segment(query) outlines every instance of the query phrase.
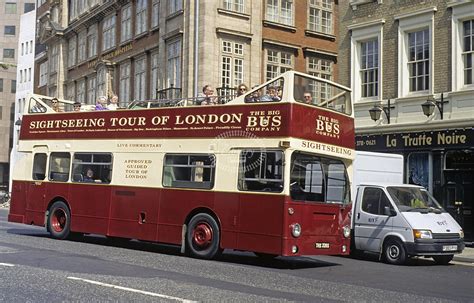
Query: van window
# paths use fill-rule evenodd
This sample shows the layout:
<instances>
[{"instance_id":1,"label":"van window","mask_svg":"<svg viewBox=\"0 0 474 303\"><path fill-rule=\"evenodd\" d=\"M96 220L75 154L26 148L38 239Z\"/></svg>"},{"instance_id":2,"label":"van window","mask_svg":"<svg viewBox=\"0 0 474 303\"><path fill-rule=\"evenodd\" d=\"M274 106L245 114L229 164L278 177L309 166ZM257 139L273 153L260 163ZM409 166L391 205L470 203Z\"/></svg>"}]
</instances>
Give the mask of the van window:
<instances>
[{"instance_id":1,"label":"van window","mask_svg":"<svg viewBox=\"0 0 474 303\"><path fill-rule=\"evenodd\" d=\"M70 153L55 152L50 154L50 158L49 181L67 182L69 180L70 160Z\"/></svg>"},{"instance_id":2,"label":"van window","mask_svg":"<svg viewBox=\"0 0 474 303\"><path fill-rule=\"evenodd\" d=\"M100 183L107 184L111 182L112 170L112 154L108 153L75 153L73 161L73 171L72 182L87 182Z\"/></svg>"},{"instance_id":3,"label":"van window","mask_svg":"<svg viewBox=\"0 0 474 303\"><path fill-rule=\"evenodd\" d=\"M211 154L195 155L169 154L165 156L163 178L163 186L168 187L189 188L212 189L214 184L215 166L215 156Z\"/></svg>"},{"instance_id":4,"label":"van window","mask_svg":"<svg viewBox=\"0 0 474 303\"><path fill-rule=\"evenodd\" d=\"M283 189L283 153L280 151L267 151L263 152L259 150L243 150L240 155L239 174L238 189L244 191L254 191L277 192L281 192Z\"/></svg>"},{"instance_id":5,"label":"van window","mask_svg":"<svg viewBox=\"0 0 474 303\"><path fill-rule=\"evenodd\" d=\"M44 153L38 153L34 155L33 166L33 172L32 176L33 180L44 180L46 176L46 171L47 155Z\"/></svg>"},{"instance_id":6,"label":"van window","mask_svg":"<svg viewBox=\"0 0 474 303\"><path fill-rule=\"evenodd\" d=\"M365 188L363 194L363 198L361 207L363 211L371 214L378 215L384 215L384 207L392 208L390 202L385 193L381 189L377 188Z\"/></svg>"}]
</instances>

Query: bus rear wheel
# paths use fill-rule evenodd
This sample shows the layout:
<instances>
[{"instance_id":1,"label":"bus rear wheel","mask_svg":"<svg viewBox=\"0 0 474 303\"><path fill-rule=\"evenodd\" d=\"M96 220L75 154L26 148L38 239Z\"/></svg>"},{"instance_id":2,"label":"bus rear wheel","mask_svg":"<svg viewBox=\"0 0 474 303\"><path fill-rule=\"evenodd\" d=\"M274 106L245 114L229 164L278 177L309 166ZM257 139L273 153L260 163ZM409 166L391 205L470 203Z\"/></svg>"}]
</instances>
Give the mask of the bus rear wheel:
<instances>
[{"instance_id":1,"label":"bus rear wheel","mask_svg":"<svg viewBox=\"0 0 474 303\"><path fill-rule=\"evenodd\" d=\"M70 234L70 227L71 219L70 212L68 207L65 203L61 201L57 201L51 206L48 217L48 229L52 237L56 239L66 239Z\"/></svg>"},{"instance_id":2,"label":"bus rear wheel","mask_svg":"<svg viewBox=\"0 0 474 303\"><path fill-rule=\"evenodd\" d=\"M220 241L220 232L218 224L213 217L205 213L199 213L193 217L189 222L186 234L187 253L195 258L210 259L215 257L220 251L219 243Z\"/></svg>"}]
</instances>

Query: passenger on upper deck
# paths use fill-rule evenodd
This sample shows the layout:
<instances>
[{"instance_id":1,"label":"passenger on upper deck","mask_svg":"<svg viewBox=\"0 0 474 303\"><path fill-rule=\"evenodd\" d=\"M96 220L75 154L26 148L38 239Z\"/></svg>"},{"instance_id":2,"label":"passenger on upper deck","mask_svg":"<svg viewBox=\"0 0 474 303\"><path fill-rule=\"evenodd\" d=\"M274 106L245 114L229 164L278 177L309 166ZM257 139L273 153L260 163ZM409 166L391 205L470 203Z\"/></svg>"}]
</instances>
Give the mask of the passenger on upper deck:
<instances>
[{"instance_id":1,"label":"passenger on upper deck","mask_svg":"<svg viewBox=\"0 0 474 303\"><path fill-rule=\"evenodd\" d=\"M74 101L73 107L73 111L77 112L80 111L81 111L81 103L76 101L75 103Z\"/></svg>"},{"instance_id":2,"label":"passenger on upper deck","mask_svg":"<svg viewBox=\"0 0 474 303\"><path fill-rule=\"evenodd\" d=\"M31 107L31 108L30 112L35 113L45 113L47 110L42 104L37 101L35 101L35 105Z\"/></svg>"},{"instance_id":3,"label":"passenger on upper deck","mask_svg":"<svg viewBox=\"0 0 474 303\"><path fill-rule=\"evenodd\" d=\"M248 87L244 84L242 83L238 86L237 91L237 97L238 97L246 93L247 93L248 89Z\"/></svg>"},{"instance_id":4,"label":"passenger on upper deck","mask_svg":"<svg viewBox=\"0 0 474 303\"><path fill-rule=\"evenodd\" d=\"M95 110L107 110L107 98L104 96L102 96L98 98L96 103Z\"/></svg>"},{"instance_id":5,"label":"passenger on upper deck","mask_svg":"<svg viewBox=\"0 0 474 303\"><path fill-rule=\"evenodd\" d=\"M303 96L304 100L304 103L309 104L313 104L313 101L311 93L307 92L305 92Z\"/></svg>"},{"instance_id":6,"label":"passenger on upper deck","mask_svg":"<svg viewBox=\"0 0 474 303\"><path fill-rule=\"evenodd\" d=\"M110 102L107 107L110 110L117 110L119 108L118 101L118 97L117 95L113 95L110 100Z\"/></svg>"},{"instance_id":7,"label":"passenger on upper deck","mask_svg":"<svg viewBox=\"0 0 474 303\"><path fill-rule=\"evenodd\" d=\"M52 98L51 101L51 105L52 109L56 112L61 112L62 110L60 108L59 100L56 98Z\"/></svg>"},{"instance_id":8,"label":"passenger on upper deck","mask_svg":"<svg viewBox=\"0 0 474 303\"><path fill-rule=\"evenodd\" d=\"M218 103L217 96L215 96L213 95L214 91L213 87L210 85L205 85L202 90L203 92L199 94L197 100L198 104L203 105L217 105Z\"/></svg>"},{"instance_id":9,"label":"passenger on upper deck","mask_svg":"<svg viewBox=\"0 0 474 303\"><path fill-rule=\"evenodd\" d=\"M278 95L277 90L274 86L270 86L267 90L267 94L263 95L260 99L261 103L262 102L281 101L281 99Z\"/></svg>"}]
</instances>

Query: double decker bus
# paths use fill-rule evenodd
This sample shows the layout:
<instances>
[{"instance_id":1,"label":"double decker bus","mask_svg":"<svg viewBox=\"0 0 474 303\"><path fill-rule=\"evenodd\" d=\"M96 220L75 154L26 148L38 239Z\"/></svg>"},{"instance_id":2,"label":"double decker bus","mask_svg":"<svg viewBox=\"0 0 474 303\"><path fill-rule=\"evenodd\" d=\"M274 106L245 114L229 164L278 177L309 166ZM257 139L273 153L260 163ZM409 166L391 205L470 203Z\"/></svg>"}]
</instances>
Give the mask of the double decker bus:
<instances>
[{"instance_id":1,"label":"double decker bus","mask_svg":"<svg viewBox=\"0 0 474 303\"><path fill-rule=\"evenodd\" d=\"M178 245L182 252L194 257L210 259L226 249L254 252L261 257L313 255L348 255L350 243L350 180L354 150L354 124L350 90L331 81L291 71L265 83L245 94L215 106L198 106L189 100L147 101L137 109L74 112L67 110L71 102L65 102L62 112L54 112L48 104L50 97L30 95L22 120L18 149L21 155L14 169L9 221L46 227L52 238L64 239L73 234L98 234L113 238L133 239Z\"/></svg>"}]
</instances>

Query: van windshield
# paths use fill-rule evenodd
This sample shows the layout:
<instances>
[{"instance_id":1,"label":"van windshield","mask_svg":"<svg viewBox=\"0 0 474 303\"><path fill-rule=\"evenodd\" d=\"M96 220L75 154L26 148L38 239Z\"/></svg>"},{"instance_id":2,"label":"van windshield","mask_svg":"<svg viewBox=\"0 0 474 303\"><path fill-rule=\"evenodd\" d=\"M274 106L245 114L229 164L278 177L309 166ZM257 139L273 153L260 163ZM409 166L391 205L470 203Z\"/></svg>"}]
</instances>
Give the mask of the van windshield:
<instances>
[{"instance_id":1,"label":"van windshield","mask_svg":"<svg viewBox=\"0 0 474 303\"><path fill-rule=\"evenodd\" d=\"M422 188L412 187L398 187L392 186L387 188L387 190L393 200L401 212L434 212L439 213L445 211L440 205L435 199L429 192Z\"/></svg>"}]
</instances>

